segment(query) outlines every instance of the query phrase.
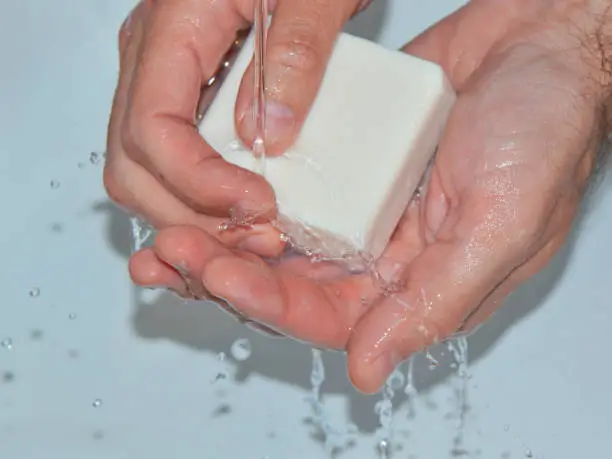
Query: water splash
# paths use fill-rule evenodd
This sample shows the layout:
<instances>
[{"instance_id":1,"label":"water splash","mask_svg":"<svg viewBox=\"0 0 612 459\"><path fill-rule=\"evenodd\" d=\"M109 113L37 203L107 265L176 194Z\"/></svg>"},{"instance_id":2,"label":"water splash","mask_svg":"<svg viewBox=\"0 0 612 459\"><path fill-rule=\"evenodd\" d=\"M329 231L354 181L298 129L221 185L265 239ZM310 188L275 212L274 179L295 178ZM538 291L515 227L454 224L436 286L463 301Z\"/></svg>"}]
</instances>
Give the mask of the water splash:
<instances>
[{"instance_id":1,"label":"water splash","mask_svg":"<svg viewBox=\"0 0 612 459\"><path fill-rule=\"evenodd\" d=\"M144 245L154 232L153 228L141 220L137 217L131 217L130 220L132 237L132 241L131 249L132 253L138 252L142 249Z\"/></svg>"}]
</instances>

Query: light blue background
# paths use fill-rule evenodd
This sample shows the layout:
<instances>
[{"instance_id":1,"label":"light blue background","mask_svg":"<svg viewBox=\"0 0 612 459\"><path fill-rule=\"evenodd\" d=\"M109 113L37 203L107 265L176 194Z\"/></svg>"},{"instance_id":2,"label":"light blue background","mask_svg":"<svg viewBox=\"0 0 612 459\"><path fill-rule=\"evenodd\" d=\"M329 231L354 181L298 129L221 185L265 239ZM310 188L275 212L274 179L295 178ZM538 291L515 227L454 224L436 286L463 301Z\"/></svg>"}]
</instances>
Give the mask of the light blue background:
<instances>
[{"instance_id":1,"label":"light blue background","mask_svg":"<svg viewBox=\"0 0 612 459\"><path fill-rule=\"evenodd\" d=\"M130 230L126 218L107 203L101 183L101 164L89 163L90 152L104 150L106 124L117 72L116 31L133 2L124 0L22 0L4 3L0 23L1 86L0 129L0 244L4 261L1 266L0 338L12 337L13 350L0 348L0 458L23 459L203 459L314 459L324 457L320 443L310 439L310 427L302 420L311 413L303 400L309 387L310 353L305 346L252 334L208 304L184 303L165 294L146 303L132 288L125 269ZM605 182L591 204L592 209L551 266L513 296L503 310L469 341L473 361L464 442L466 449L483 458L524 457L529 449L535 457L551 459L604 458L609 455L609 436L612 431L609 337L612 320L610 299L612 244L612 194ZM404 458L449 459L456 428L451 415L458 409L453 390L458 385L446 366L430 372L421 360L417 362L417 381L423 392L410 419L404 402L395 419ZM396 47L459 5L460 1L381 0L350 29ZM352 421L369 433L377 426L373 406L378 397L361 397L348 386L342 355L326 355L328 379L325 386L327 411L336 427ZM254 356L244 363L229 365L237 379L211 383L221 368L215 354L227 351L237 337L251 337ZM359 459L374 458L373 440L364 434L357 447L338 457ZM28 296L33 286L41 289L38 298ZM51 180L60 181L59 189L51 189ZM91 406L96 398L103 400L99 408Z\"/></svg>"}]
</instances>

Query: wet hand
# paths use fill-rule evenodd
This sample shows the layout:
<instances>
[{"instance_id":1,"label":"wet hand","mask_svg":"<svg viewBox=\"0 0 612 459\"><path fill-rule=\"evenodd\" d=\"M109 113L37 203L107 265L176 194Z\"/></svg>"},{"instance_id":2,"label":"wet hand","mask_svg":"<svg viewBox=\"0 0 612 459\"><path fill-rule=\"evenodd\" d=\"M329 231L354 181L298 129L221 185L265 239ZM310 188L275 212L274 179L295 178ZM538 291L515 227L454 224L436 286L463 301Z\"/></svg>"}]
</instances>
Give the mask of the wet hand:
<instances>
[{"instance_id":1,"label":"wet hand","mask_svg":"<svg viewBox=\"0 0 612 459\"><path fill-rule=\"evenodd\" d=\"M350 275L331 263L312 263L301 257L287 258L271 265L252 253L221 245L212 236L194 226L179 226L160 231L154 248L143 250L132 261L132 274L137 282L184 286L179 276L167 266L182 266L212 294L231 303L237 310L286 334L327 347L347 350L350 377L358 389L368 392L377 390L397 364L412 354L459 331L470 331L487 319L515 287L546 265L566 237L595 164L597 148L606 129L605 104L609 99L610 67L605 67L612 50L602 48L600 12L594 12L581 1L475 0L410 43L405 50L441 64L460 95L436 155L426 193L412 203L378 266L383 282L367 274ZM142 272L157 272L145 280Z\"/></svg>"},{"instance_id":2,"label":"wet hand","mask_svg":"<svg viewBox=\"0 0 612 459\"><path fill-rule=\"evenodd\" d=\"M233 231L218 232L219 225L228 220L231 212L260 216L262 221L273 217L276 210L273 191L261 177L227 163L199 136L195 123L197 106L201 90L217 71L226 53L236 38L237 31L248 27L253 18L254 0L145 0L138 5L123 25L119 37L120 59L120 75L113 105L108 134L107 161L104 173L105 187L112 200L159 228L180 224L189 224L200 228L228 247L238 247L265 256L275 256L284 248L278 232L264 223ZM293 141L315 96L336 36L348 18L359 9L361 0L278 0L269 2L274 18L269 34L266 73L269 100L267 141L270 151L279 153ZM245 77L236 106L236 124L247 143L252 133L248 115L252 94L252 70Z\"/></svg>"}]
</instances>

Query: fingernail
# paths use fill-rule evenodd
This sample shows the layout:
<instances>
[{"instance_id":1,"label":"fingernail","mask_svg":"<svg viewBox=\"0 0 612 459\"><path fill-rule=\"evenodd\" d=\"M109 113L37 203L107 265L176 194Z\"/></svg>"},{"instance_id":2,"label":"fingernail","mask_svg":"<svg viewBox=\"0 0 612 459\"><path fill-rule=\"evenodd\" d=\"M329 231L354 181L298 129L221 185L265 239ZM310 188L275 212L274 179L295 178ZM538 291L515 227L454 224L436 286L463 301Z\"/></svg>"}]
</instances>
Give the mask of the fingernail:
<instances>
[{"instance_id":1,"label":"fingernail","mask_svg":"<svg viewBox=\"0 0 612 459\"><path fill-rule=\"evenodd\" d=\"M285 144L292 134L295 126L295 119L293 111L286 106L275 101L270 100L266 102L265 113L265 127L264 140L266 148L271 151L275 151L275 148L279 145ZM253 105L251 105L244 114L241 120L241 125L245 139L252 143L257 135L256 128L257 128L255 119L253 115Z\"/></svg>"},{"instance_id":2,"label":"fingernail","mask_svg":"<svg viewBox=\"0 0 612 459\"><path fill-rule=\"evenodd\" d=\"M248 251L263 256L272 256L277 254L282 248L281 241L277 235L270 233L263 234L253 234L246 237L238 244L237 248L243 250Z\"/></svg>"}]
</instances>

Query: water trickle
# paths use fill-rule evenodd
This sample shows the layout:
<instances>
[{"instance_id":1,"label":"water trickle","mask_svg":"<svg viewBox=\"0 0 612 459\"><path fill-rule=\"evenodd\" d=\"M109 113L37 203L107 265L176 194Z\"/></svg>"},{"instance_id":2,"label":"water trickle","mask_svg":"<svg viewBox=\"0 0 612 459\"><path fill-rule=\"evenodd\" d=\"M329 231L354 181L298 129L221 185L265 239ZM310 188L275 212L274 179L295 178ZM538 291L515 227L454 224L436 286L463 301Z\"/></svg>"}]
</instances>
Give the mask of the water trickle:
<instances>
[{"instance_id":1,"label":"water trickle","mask_svg":"<svg viewBox=\"0 0 612 459\"><path fill-rule=\"evenodd\" d=\"M400 369L396 369L390 375L386 382L382 392L382 398L375 406L375 413L378 414L380 427L377 433L378 440L377 447L379 459L389 459L392 449L392 443L394 434L393 421L393 401L396 391L404 387L406 380Z\"/></svg>"},{"instance_id":2,"label":"water trickle","mask_svg":"<svg viewBox=\"0 0 612 459\"><path fill-rule=\"evenodd\" d=\"M231 347L231 353L235 360L240 361L245 361L251 356L252 350L251 344L249 340L245 338L236 340Z\"/></svg>"},{"instance_id":3,"label":"water trickle","mask_svg":"<svg viewBox=\"0 0 612 459\"><path fill-rule=\"evenodd\" d=\"M312 350L312 368L310 377L311 389L311 393L307 400L311 406L314 424L323 436L325 450L328 455L332 455L336 451L344 446L345 436L331 426L323 404L321 398L321 389L322 385L325 380L325 369L321 350L314 348Z\"/></svg>"},{"instance_id":4,"label":"water trickle","mask_svg":"<svg viewBox=\"0 0 612 459\"><path fill-rule=\"evenodd\" d=\"M320 399L320 390L323 383L325 379L325 372L324 363L322 357L322 351L318 349L313 348L312 351L313 362L312 363L312 369L310 378L311 386L312 384L313 397L316 401Z\"/></svg>"},{"instance_id":5,"label":"water trickle","mask_svg":"<svg viewBox=\"0 0 612 459\"><path fill-rule=\"evenodd\" d=\"M417 390L414 383L414 358L410 358L408 362L406 374L406 383L404 391L407 396L411 398L415 397L417 394Z\"/></svg>"},{"instance_id":6,"label":"water trickle","mask_svg":"<svg viewBox=\"0 0 612 459\"><path fill-rule=\"evenodd\" d=\"M265 162L266 154L265 147L266 117L265 113L266 95L266 87L264 69L268 27L268 15L267 0L258 0L255 2L254 15L254 31L255 39L253 59L254 73L254 87L253 122L255 126L255 134L253 146L253 152L256 162L256 171L262 175L265 173Z\"/></svg>"},{"instance_id":7,"label":"water trickle","mask_svg":"<svg viewBox=\"0 0 612 459\"><path fill-rule=\"evenodd\" d=\"M389 377L387 383L393 391L401 390L405 386L406 382L406 378L399 368L396 368L393 372Z\"/></svg>"},{"instance_id":8,"label":"water trickle","mask_svg":"<svg viewBox=\"0 0 612 459\"><path fill-rule=\"evenodd\" d=\"M457 375L459 379L459 385L455 392L458 409L456 419L457 419L456 434L453 440L453 451L466 451L464 444L464 434L467 414L469 409L467 392L469 379L468 370L468 343L466 337L459 337L452 341L449 341L447 345L448 349L453 356L457 366Z\"/></svg>"}]
</instances>

